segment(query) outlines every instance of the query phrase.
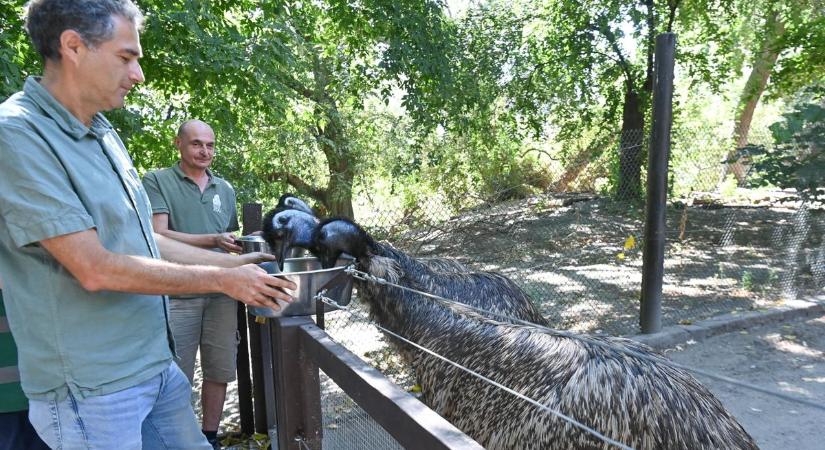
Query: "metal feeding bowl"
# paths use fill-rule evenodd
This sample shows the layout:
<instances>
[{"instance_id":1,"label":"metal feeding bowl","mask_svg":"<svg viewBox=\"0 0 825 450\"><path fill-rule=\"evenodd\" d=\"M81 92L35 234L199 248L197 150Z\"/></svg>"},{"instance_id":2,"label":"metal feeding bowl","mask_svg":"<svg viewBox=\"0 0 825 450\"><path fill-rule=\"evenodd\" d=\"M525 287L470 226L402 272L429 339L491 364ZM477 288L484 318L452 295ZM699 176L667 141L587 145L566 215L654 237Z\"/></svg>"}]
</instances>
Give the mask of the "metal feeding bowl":
<instances>
[{"instance_id":1,"label":"metal feeding bowl","mask_svg":"<svg viewBox=\"0 0 825 450\"><path fill-rule=\"evenodd\" d=\"M270 308L248 306L250 314L260 317L298 316L316 314L317 310L314 298L319 291L326 289L325 296L344 306L350 302L352 293L352 277L343 270L354 260L347 258L340 258L336 263L336 268L322 269L319 260L314 257L302 257L300 258L289 258L284 261L284 270L279 271L276 263L262 263L261 266L274 276L282 277L291 281L297 285L296 291L287 291L296 299L291 303L277 301L281 308L278 312ZM324 303L324 311L332 311L337 309Z\"/></svg>"}]
</instances>

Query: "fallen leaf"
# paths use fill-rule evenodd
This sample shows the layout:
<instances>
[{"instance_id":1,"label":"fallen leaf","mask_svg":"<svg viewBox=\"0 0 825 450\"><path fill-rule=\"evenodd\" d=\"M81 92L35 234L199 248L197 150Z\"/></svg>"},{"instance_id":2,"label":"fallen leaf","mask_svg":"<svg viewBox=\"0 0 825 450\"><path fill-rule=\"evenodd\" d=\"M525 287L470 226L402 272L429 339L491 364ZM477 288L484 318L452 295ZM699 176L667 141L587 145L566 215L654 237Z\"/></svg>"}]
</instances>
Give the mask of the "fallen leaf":
<instances>
[{"instance_id":1,"label":"fallen leaf","mask_svg":"<svg viewBox=\"0 0 825 450\"><path fill-rule=\"evenodd\" d=\"M636 244L635 238L631 234L626 240L624 244L624 247L625 251L631 250L631 249L635 248Z\"/></svg>"}]
</instances>

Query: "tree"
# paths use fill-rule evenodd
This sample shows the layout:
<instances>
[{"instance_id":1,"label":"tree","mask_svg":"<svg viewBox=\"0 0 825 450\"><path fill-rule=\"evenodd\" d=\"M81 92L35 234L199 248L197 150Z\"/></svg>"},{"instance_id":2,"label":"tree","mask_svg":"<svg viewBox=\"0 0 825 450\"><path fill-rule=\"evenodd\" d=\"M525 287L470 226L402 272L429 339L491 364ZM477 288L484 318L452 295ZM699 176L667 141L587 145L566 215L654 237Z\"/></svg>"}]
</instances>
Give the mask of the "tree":
<instances>
[{"instance_id":1,"label":"tree","mask_svg":"<svg viewBox=\"0 0 825 450\"><path fill-rule=\"evenodd\" d=\"M699 1L683 6L676 0L666 2L613 0L583 2L526 0L522 2L492 2L470 15L464 26L471 36L475 29L487 28L486 34L496 36L488 39L484 52L502 55L500 69L491 71L489 76L499 81L503 92L516 115L536 133L546 133L550 128L560 139L575 140L587 127L606 130L595 136L594 142L605 140L605 133L613 132L615 123L622 123L618 159L616 196L621 199L638 199L641 194L641 167L644 162L644 138L653 85L654 37L661 32L676 31L681 33L677 60L694 80L719 85L724 79L720 74L728 68L722 55L731 47L724 36L706 24L715 16L731 14L725 1ZM588 159L573 155L576 161Z\"/></svg>"},{"instance_id":2,"label":"tree","mask_svg":"<svg viewBox=\"0 0 825 450\"><path fill-rule=\"evenodd\" d=\"M751 122L760 98L769 86L769 79L773 79L777 95L787 95L812 83L823 80L825 63L825 18L822 14L823 3L818 0L808 0L780 3L773 1L749 0L740 5L741 10L757 11L751 19L742 21L739 26L745 28L745 41L752 41L754 47L749 63L751 70L741 95L735 115L734 141L736 146L729 156L729 160L734 158L736 150L747 146ZM744 162L736 158L725 170L734 174L740 184L744 182L746 171ZM783 62L779 57L788 58Z\"/></svg>"},{"instance_id":3,"label":"tree","mask_svg":"<svg viewBox=\"0 0 825 450\"><path fill-rule=\"evenodd\" d=\"M21 89L26 77L30 74L39 73L40 64L30 46L27 36L23 30L23 6L25 2L21 1L0 1L0 99L4 99Z\"/></svg>"},{"instance_id":4,"label":"tree","mask_svg":"<svg viewBox=\"0 0 825 450\"><path fill-rule=\"evenodd\" d=\"M235 162L237 175L257 178L259 184L287 183L299 193L316 199L329 213L352 216L352 184L366 155L351 145L351 122L369 96L391 97L396 86L403 88L405 108L423 126L437 122L428 103L450 89L448 55L452 29L448 26L439 0L372 0L355 3L338 0L315 2L255 2L242 0L215 2L180 0L171 2L144 2L148 17L144 35L148 92L137 105L141 116L152 116L155 124L164 124L181 115L195 115L220 123L219 140L232 139L229 161ZM143 146L151 157L141 162L150 165L159 160L150 148L162 142L161 135L138 123L141 132L135 135L135 144ZM272 148L272 140L288 147ZM169 106L156 108L158 102Z\"/></svg>"}]
</instances>

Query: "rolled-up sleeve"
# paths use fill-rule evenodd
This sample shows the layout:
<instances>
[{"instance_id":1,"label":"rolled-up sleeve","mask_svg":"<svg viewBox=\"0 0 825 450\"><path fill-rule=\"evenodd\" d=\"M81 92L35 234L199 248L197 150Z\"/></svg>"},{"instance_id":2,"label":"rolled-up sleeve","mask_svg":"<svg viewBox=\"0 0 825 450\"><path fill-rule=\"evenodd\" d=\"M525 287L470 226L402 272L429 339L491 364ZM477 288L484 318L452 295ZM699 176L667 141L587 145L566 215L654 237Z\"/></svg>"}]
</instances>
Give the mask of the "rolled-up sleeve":
<instances>
[{"instance_id":1,"label":"rolled-up sleeve","mask_svg":"<svg viewBox=\"0 0 825 450\"><path fill-rule=\"evenodd\" d=\"M142 182L150 202L153 214L164 213L168 214L170 211L165 199L162 195L156 174L152 172L148 172L143 178Z\"/></svg>"},{"instance_id":2,"label":"rolled-up sleeve","mask_svg":"<svg viewBox=\"0 0 825 450\"><path fill-rule=\"evenodd\" d=\"M95 222L75 192L72 183L61 162L43 139L33 131L10 124L3 124L0 128L0 198L0 214L5 222L14 244L20 247L46 239L94 228Z\"/></svg>"}]
</instances>

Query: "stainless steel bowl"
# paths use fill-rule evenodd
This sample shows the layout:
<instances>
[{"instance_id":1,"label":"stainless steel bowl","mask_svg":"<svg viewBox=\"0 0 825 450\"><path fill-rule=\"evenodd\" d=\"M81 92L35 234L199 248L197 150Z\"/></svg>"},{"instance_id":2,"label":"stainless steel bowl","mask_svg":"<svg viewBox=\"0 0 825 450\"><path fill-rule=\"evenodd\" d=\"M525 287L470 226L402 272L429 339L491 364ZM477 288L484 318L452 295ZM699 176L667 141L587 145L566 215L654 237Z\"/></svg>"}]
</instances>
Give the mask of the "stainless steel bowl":
<instances>
[{"instance_id":1,"label":"stainless steel bowl","mask_svg":"<svg viewBox=\"0 0 825 450\"><path fill-rule=\"evenodd\" d=\"M237 240L242 248L242 253L261 252L267 253L271 253L268 245L262 237L258 236L251 236L243 236L237 239Z\"/></svg>"},{"instance_id":2,"label":"stainless steel bowl","mask_svg":"<svg viewBox=\"0 0 825 450\"><path fill-rule=\"evenodd\" d=\"M302 257L300 258L287 258L284 263L284 270L280 273L274 273L273 276L283 277L293 282L297 285L296 291L288 291L295 299L292 303L278 301L282 310L276 311L270 308L256 307L248 307L250 314L263 317L273 317L311 315L317 312L314 297L321 289L326 289L325 296L343 306L350 302L352 291L352 277L346 274L343 269L354 260L342 258L338 260L335 267L324 270L316 257ZM336 309L325 304L324 311L331 311Z\"/></svg>"}]
</instances>

